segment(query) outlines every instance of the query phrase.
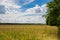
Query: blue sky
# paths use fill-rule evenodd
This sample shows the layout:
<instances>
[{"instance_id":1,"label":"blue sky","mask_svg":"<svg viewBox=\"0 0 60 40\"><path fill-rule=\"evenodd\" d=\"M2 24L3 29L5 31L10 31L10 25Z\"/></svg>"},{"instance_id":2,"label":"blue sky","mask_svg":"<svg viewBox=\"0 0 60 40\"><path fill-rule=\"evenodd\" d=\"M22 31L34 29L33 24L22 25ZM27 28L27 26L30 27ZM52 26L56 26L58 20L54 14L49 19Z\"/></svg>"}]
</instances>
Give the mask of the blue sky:
<instances>
[{"instance_id":1,"label":"blue sky","mask_svg":"<svg viewBox=\"0 0 60 40\"><path fill-rule=\"evenodd\" d=\"M0 0L0 22L3 23L46 23L46 19L43 17L42 16L42 15L46 15L47 9L46 5L47 7L47 3L51 2L51 0Z\"/></svg>"},{"instance_id":2,"label":"blue sky","mask_svg":"<svg viewBox=\"0 0 60 40\"><path fill-rule=\"evenodd\" d=\"M47 3L51 2L51 0L34 0L34 1L26 5L22 5L20 6L24 6L20 9L25 10L29 8L32 8L33 7L37 4L40 6ZM20 5L20 4L19 3L19 5Z\"/></svg>"}]
</instances>

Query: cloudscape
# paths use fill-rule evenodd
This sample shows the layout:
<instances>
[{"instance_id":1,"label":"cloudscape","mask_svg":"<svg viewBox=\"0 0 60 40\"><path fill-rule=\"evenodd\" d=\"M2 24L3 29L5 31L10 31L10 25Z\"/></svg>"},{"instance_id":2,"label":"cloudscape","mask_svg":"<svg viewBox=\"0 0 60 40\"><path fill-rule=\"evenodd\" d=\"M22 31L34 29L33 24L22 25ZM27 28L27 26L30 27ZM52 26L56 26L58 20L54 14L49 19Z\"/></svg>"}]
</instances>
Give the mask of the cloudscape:
<instances>
[{"instance_id":1,"label":"cloudscape","mask_svg":"<svg viewBox=\"0 0 60 40\"><path fill-rule=\"evenodd\" d=\"M47 0L0 0L0 22L3 23L45 23L45 21L46 21L44 17L41 16L44 15L45 15L47 11L47 3L51 1Z\"/></svg>"}]
</instances>

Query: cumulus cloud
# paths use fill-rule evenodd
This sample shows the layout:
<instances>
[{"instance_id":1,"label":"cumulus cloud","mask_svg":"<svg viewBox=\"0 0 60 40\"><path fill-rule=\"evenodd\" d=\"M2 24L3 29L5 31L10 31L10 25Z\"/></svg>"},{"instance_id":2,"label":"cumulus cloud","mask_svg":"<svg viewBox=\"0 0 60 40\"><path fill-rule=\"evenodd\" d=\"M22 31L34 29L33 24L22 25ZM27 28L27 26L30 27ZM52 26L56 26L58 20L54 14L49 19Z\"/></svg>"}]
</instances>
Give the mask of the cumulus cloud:
<instances>
[{"instance_id":1,"label":"cumulus cloud","mask_svg":"<svg viewBox=\"0 0 60 40\"><path fill-rule=\"evenodd\" d=\"M40 6L36 4L36 6L32 8L27 9L25 12L26 13L31 14L35 14L38 15L36 14L41 15L45 15L47 11L47 4L45 4L41 6Z\"/></svg>"},{"instance_id":2,"label":"cumulus cloud","mask_svg":"<svg viewBox=\"0 0 60 40\"><path fill-rule=\"evenodd\" d=\"M45 23L45 18L42 18L42 16L45 12L46 15L46 11L47 9L46 4L42 5L43 6L36 5L35 7L27 9L25 12L18 11L20 10L18 9L22 7L16 4L18 3L14 3L13 1L15 0L9 1L10 0L6 0L2 1L2 3L0 5L4 5L6 10L6 13L4 14L0 14L0 22L3 23ZM33 2L33 0L29 0L32 2ZM1 1L0 0L0 2L1 2ZM27 2L27 1L26 0L26 2ZM30 2L29 1L29 3L30 3Z\"/></svg>"},{"instance_id":3,"label":"cumulus cloud","mask_svg":"<svg viewBox=\"0 0 60 40\"><path fill-rule=\"evenodd\" d=\"M38 5L37 5L34 7L26 10L26 12L31 14L32 13L40 13L41 11L41 7Z\"/></svg>"},{"instance_id":4,"label":"cumulus cloud","mask_svg":"<svg viewBox=\"0 0 60 40\"><path fill-rule=\"evenodd\" d=\"M31 19L33 23L45 23L46 19L43 17L42 16L42 15L46 15L47 9L47 4L45 4L41 6L37 5L35 7L27 9L26 12L27 14L24 16L33 16L28 19L30 20Z\"/></svg>"},{"instance_id":5,"label":"cumulus cloud","mask_svg":"<svg viewBox=\"0 0 60 40\"><path fill-rule=\"evenodd\" d=\"M45 4L41 6L42 14L45 15L47 11L48 7L47 8L47 4Z\"/></svg>"}]
</instances>

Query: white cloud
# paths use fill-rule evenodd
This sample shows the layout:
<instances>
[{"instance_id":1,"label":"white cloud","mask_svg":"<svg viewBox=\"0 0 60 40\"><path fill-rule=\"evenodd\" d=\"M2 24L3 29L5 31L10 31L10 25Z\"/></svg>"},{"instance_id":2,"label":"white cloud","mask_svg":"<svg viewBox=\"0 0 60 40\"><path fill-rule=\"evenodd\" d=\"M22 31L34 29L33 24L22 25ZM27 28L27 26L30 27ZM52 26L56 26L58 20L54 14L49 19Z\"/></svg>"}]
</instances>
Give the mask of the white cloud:
<instances>
[{"instance_id":1,"label":"white cloud","mask_svg":"<svg viewBox=\"0 0 60 40\"><path fill-rule=\"evenodd\" d=\"M45 4L41 6L41 10L44 16L46 14L47 10L48 9L47 4Z\"/></svg>"},{"instance_id":2,"label":"white cloud","mask_svg":"<svg viewBox=\"0 0 60 40\"><path fill-rule=\"evenodd\" d=\"M45 13L47 9L46 4L42 5L43 6L36 5L35 7L28 9L24 12L18 11L21 6L18 5L12 1L6 0L1 3L3 4L0 4L1 5L5 5L6 9L5 7L6 11L6 14L0 14L0 22L5 23L45 23L45 18L42 18L43 13ZM29 0L32 2L34 0ZM7 3L8 3L8 4L7 5Z\"/></svg>"},{"instance_id":3,"label":"white cloud","mask_svg":"<svg viewBox=\"0 0 60 40\"><path fill-rule=\"evenodd\" d=\"M37 5L34 7L26 10L26 12L31 14L32 13L40 13L41 11L41 7L38 5Z\"/></svg>"},{"instance_id":4,"label":"white cloud","mask_svg":"<svg viewBox=\"0 0 60 40\"><path fill-rule=\"evenodd\" d=\"M15 13L15 10L16 12L20 7L21 9L21 6L17 5L18 4L13 1L15 0L0 0L1 3L0 4L1 5L5 7L6 13L5 11L6 15L8 13L13 13L11 12ZM16 9L17 9L17 10L16 10Z\"/></svg>"},{"instance_id":5,"label":"white cloud","mask_svg":"<svg viewBox=\"0 0 60 40\"><path fill-rule=\"evenodd\" d=\"M41 6L40 6L36 4L36 6L32 8L27 9L25 13L32 14L37 14L40 15L38 14L45 15L47 11L47 4L45 4Z\"/></svg>"}]
</instances>

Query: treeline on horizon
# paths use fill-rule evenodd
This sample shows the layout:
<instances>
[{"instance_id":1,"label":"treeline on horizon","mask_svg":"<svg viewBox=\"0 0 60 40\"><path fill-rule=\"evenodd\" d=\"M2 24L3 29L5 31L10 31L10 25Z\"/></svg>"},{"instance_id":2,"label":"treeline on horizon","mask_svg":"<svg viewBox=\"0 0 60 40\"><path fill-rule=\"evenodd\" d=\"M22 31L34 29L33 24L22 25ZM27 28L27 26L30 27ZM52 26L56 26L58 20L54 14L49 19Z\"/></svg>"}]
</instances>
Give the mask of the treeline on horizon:
<instances>
[{"instance_id":1,"label":"treeline on horizon","mask_svg":"<svg viewBox=\"0 0 60 40\"><path fill-rule=\"evenodd\" d=\"M47 24L39 23L0 23L0 25L45 25Z\"/></svg>"},{"instance_id":2,"label":"treeline on horizon","mask_svg":"<svg viewBox=\"0 0 60 40\"><path fill-rule=\"evenodd\" d=\"M55 0L51 1L50 4L49 2L47 6L48 8L46 18L46 23L47 25L56 26L60 26L60 0Z\"/></svg>"}]
</instances>

